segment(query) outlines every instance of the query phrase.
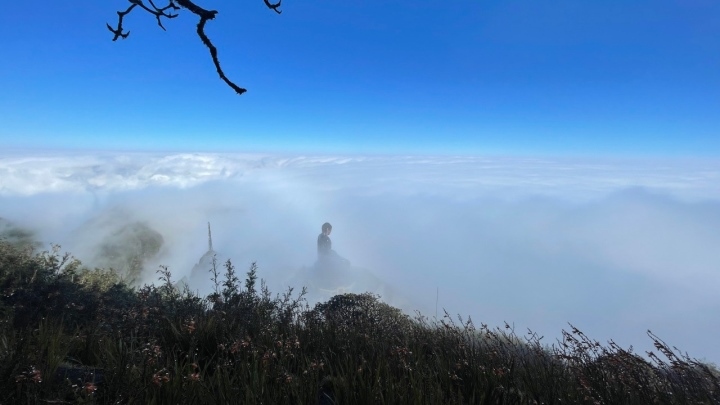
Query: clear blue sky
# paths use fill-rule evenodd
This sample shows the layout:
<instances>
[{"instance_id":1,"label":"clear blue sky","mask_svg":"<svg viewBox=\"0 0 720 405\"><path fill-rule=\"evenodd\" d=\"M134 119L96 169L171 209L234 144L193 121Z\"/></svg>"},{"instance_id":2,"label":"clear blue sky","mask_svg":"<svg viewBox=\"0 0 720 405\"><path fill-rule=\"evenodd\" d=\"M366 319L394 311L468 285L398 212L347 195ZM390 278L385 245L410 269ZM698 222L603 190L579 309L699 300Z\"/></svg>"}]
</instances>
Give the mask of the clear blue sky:
<instances>
[{"instance_id":1,"label":"clear blue sky","mask_svg":"<svg viewBox=\"0 0 720 405\"><path fill-rule=\"evenodd\" d=\"M498 0L448 1L285 1L282 15L273 14L260 0L237 2L195 0L199 5L220 10L217 19L208 23L207 32L217 46L226 74L249 92L239 97L218 78L208 53L195 33L196 17L186 11L159 30L153 17L138 10L126 18L125 27L132 32L127 40L114 42L104 23L116 23L116 11L127 7L127 1L76 0L30 4L19 1L6 1L0 13L0 148L222 151L253 151L359 153L563 154L720 156L720 2L714 0L558 1L549 2Z\"/></svg>"}]
</instances>

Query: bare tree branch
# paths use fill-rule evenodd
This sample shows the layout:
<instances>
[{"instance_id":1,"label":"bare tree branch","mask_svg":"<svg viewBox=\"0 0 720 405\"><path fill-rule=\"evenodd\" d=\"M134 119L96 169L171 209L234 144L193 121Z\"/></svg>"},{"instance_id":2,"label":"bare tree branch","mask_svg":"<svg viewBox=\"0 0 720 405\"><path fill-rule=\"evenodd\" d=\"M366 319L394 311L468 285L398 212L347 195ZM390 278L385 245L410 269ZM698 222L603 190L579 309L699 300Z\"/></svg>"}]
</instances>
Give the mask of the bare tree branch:
<instances>
[{"instance_id":1,"label":"bare tree branch","mask_svg":"<svg viewBox=\"0 0 720 405\"><path fill-rule=\"evenodd\" d=\"M282 0L278 0L278 2L274 4L269 2L269 0L264 0L265 5L269 8L276 12L277 14L281 14L283 12L278 8L281 6Z\"/></svg>"},{"instance_id":2,"label":"bare tree branch","mask_svg":"<svg viewBox=\"0 0 720 405\"><path fill-rule=\"evenodd\" d=\"M199 19L196 31L202 42L208 49L217 72L220 78L238 94L243 94L247 90L238 86L225 75L218 58L218 50L204 32L206 21L214 19L218 12L215 10L207 10L197 5L191 0L168 0L168 4L163 7L157 7L153 0L148 0L149 7L141 0L128 0L131 5L124 11L118 11L118 22L115 29L110 24L106 24L107 28L114 34L113 41L115 41L119 38L125 39L129 36L130 31L123 32L123 25L124 17L130 13L137 6L155 16L159 27L164 30L166 30L162 23L163 18L171 19L178 16L174 11L184 8L196 15ZM283 0L278 0L277 3L272 3L268 0L263 0L266 6L278 14L283 13L280 9Z\"/></svg>"},{"instance_id":3,"label":"bare tree branch","mask_svg":"<svg viewBox=\"0 0 720 405\"><path fill-rule=\"evenodd\" d=\"M178 16L178 14L165 13L166 10L170 9L175 10L181 9L172 2L174 1L169 1L168 5L162 8L156 7L152 0L148 0L153 9L152 10L144 5L141 0L139 1L136 0L138 5L150 13L155 15L159 26L164 30L166 30L162 24L161 17L164 17L169 19L174 18Z\"/></svg>"},{"instance_id":4,"label":"bare tree branch","mask_svg":"<svg viewBox=\"0 0 720 405\"><path fill-rule=\"evenodd\" d=\"M201 17L200 21L197 26L197 32L200 37L202 41L209 50L217 71L221 79L240 95L247 91L245 89L238 86L227 78L222 69L217 56L217 50L216 48L209 39L204 32L204 27L207 20L214 18L214 13L212 17Z\"/></svg>"},{"instance_id":5,"label":"bare tree branch","mask_svg":"<svg viewBox=\"0 0 720 405\"><path fill-rule=\"evenodd\" d=\"M133 4L128 7L128 9L124 11L117 11L118 16L118 20L117 29L113 29L110 25L105 23L109 30L115 34L113 41L116 41L120 36L124 39L129 36L129 31L123 34L122 25L125 15L129 14L136 5L137 4Z\"/></svg>"}]
</instances>

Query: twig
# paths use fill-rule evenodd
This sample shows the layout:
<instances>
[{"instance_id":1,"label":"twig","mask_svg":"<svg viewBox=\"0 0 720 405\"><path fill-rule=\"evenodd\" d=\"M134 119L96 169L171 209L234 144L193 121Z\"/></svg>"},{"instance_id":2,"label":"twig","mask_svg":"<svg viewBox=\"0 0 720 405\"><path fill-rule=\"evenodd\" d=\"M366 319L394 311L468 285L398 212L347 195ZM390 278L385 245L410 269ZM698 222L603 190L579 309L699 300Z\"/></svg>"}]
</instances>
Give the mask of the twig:
<instances>
[{"instance_id":1,"label":"twig","mask_svg":"<svg viewBox=\"0 0 720 405\"><path fill-rule=\"evenodd\" d=\"M129 0L130 6L124 11L118 11L118 21L117 25L114 29L110 24L106 24L107 28L114 34L113 41L115 41L119 38L125 39L129 36L130 31L124 31L123 26L124 18L137 6L155 16L159 27L165 31L162 21L163 18L171 19L176 18L178 14L172 12L182 8L186 9L197 16L199 20L196 31L202 42L208 49L217 72L221 79L238 94L246 93L246 89L238 86L226 76L219 61L217 49L204 31L207 21L214 19L218 12L215 10L207 10L197 5L191 0L168 0L168 4L163 7L157 7L153 0L148 0L149 6L144 3L143 0ZM280 9L283 0L278 0L277 3L273 3L268 0L263 0L266 6L278 14L283 13Z\"/></svg>"}]
</instances>

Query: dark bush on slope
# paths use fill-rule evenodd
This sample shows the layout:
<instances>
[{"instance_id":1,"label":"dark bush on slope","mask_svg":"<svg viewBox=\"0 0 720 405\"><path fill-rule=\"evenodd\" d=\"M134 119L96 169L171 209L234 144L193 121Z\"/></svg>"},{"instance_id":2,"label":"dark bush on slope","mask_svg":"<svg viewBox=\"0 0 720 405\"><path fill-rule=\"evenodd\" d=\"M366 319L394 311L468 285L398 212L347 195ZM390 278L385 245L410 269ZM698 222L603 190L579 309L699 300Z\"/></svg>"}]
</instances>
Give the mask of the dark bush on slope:
<instances>
[{"instance_id":1,"label":"dark bush on slope","mask_svg":"<svg viewBox=\"0 0 720 405\"><path fill-rule=\"evenodd\" d=\"M602 346L572 327L556 345L546 346L533 332L520 338L509 325L494 329L459 318L455 321L447 314L438 321L417 316L414 320L370 294L343 294L308 308L301 292L294 295L292 290L273 296L258 278L255 264L242 280L229 260L218 276L216 292L205 298L175 288L168 268L158 270L160 283L130 290L113 271L84 269L79 262L55 250L37 253L0 242L0 403L58 403L253 404L266 403L416 404L420 403L481 404L720 404L720 381L714 367L679 354L651 333L657 351L645 359L613 344Z\"/></svg>"}]
</instances>

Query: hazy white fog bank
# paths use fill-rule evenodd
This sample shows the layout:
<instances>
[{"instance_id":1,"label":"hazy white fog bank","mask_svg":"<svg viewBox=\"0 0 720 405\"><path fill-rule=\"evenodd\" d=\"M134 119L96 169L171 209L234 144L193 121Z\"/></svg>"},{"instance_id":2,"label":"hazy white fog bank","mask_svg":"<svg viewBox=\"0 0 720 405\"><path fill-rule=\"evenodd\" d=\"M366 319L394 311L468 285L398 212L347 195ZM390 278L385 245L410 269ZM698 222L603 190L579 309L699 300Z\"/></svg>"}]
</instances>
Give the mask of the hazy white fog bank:
<instances>
[{"instance_id":1,"label":"hazy white fog bank","mask_svg":"<svg viewBox=\"0 0 720 405\"><path fill-rule=\"evenodd\" d=\"M35 231L44 242L57 242L92 265L100 246L135 233L127 224L141 224L161 236L162 243L146 264L151 269L166 263L178 278L187 274L207 249L207 221L212 222L214 248L224 258L231 257L241 272L255 259L273 291L278 291L295 271L315 261L315 240L324 221L333 223L332 243L339 253L397 288L406 296L406 310L418 309L433 317L438 288L440 306L494 326L513 321L520 332L529 327L543 334L551 344L569 321L600 341L612 338L624 346L634 345L640 351L650 348L647 329L696 357L720 361L720 350L714 344L720 334L720 296L716 293L720 287L720 161L533 159L529 158L272 156L209 154L111 154L59 156L21 156L0 156L0 216Z\"/></svg>"}]
</instances>

